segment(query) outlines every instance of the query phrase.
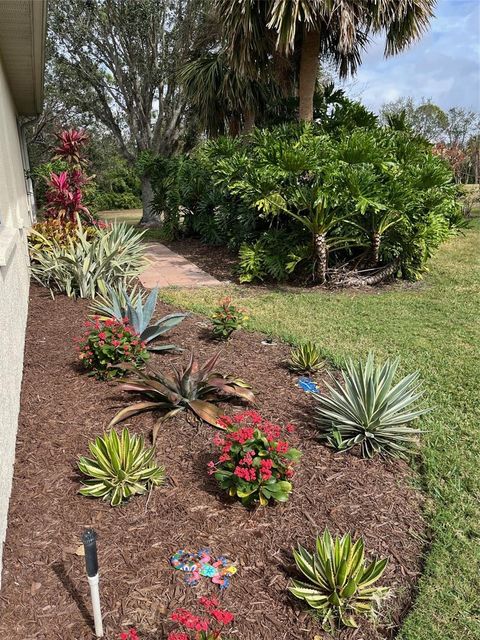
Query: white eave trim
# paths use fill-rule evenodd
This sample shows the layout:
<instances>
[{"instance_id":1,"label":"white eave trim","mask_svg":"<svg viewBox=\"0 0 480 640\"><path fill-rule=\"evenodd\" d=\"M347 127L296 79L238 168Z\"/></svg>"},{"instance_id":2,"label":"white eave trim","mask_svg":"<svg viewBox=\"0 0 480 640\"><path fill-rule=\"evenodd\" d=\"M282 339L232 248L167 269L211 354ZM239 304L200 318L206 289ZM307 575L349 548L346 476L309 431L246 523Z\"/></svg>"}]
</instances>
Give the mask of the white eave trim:
<instances>
[{"instance_id":1,"label":"white eave trim","mask_svg":"<svg viewBox=\"0 0 480 640\"><path fill-rule=\"evenodd\" d=\"M44 87L45 55L45 49L47 22L47 0L32 0L32 39L33 83L35 94L34 96L35 110L38 115L43 110Z\"/></svg>"}]
</instances>

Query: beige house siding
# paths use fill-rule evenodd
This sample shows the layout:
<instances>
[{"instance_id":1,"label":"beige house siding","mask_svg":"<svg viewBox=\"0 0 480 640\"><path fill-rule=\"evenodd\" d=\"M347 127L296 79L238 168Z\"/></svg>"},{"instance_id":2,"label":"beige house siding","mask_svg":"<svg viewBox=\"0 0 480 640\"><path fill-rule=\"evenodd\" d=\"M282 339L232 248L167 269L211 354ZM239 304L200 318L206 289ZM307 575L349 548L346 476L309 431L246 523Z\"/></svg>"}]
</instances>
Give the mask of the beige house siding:
<instances>
[{"instance_id":1,"label":"beige house siding","mask_svg":"<svg viewBox=\"0 0 480 640\"><path fill-rule=\"evenodd\" d=\"M29 280L28 254L26 244L26 230L31 224L31 213L29 199L27 195L16 110L3 67L0 59L0 567L7 524L8 504L11 491L23 364L24 342L28 302Z\"/></svg>"}]
</instances>

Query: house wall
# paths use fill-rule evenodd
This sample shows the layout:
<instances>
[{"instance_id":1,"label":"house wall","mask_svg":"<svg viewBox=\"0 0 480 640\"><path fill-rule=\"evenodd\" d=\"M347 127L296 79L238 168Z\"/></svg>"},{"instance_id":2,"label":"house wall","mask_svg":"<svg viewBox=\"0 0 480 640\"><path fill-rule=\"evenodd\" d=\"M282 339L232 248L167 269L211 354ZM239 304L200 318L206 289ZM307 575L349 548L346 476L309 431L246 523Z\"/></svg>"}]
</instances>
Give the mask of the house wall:
<instances>
[{"instance_id":1,"label":"house wall","mask_svg":"<svg viewBox=\"0 0 480 640\"><path fill-rule=\"evenodd\" d=\"M0 567L7 523L8 505L11 491L23 364L24 343L29 291L29 274L26 229L30 226L32 213L26 190L19 132L15 109L0 59Z\"/></svg>"}]
</instances>

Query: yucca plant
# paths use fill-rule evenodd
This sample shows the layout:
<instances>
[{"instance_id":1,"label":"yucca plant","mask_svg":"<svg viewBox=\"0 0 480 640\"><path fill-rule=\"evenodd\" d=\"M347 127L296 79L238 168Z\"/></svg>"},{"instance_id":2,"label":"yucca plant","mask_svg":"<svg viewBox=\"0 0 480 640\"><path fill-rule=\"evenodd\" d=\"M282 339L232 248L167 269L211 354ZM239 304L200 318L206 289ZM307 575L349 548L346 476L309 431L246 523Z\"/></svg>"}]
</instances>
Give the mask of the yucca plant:
<instances>
[{"instance_id":1,"label":"yucca plant","mask_svg":"<svg viewBox=\"0 0 480 640\"><path fill-rule=\"evenodd\" d=\"M322 368L324 364L319 347L314 343L308 340L306 343L298 345L292 348L290 355L289 368L293 371L301 373L313 373Z\"/></svg>"},{"instance_id":2,"label":"yucca plant","mask_svg":"<svg viewBox=\"0 0 480 640\"><path fill-rule=\"evenodd\" d=\"M196 357L192 353L187 365L178 369L174 368L174 374L170 376L159 372L149 374L137 370L134 366L127 363L120 363L118 367L125 371L132 372L136 375L136 379L130 377L123 379L122 389L144 395L148 400L136 403L119 411L109 425L112 426L140 412L154 410L166 410L165 414L154 430L153 437L155 441L158 430L162 421L173 416L181 411L188 410L207 423L220 428L217 421L225 413L213 403L229 397L237 397L248 402L254 402L255 398L250 386L242 380L215 372L214 368L221 353L217 353L200 366Z\"/></svg>"},{"instance_id":3,"label":"yucca plant","mask_svg":"<svg viewBox=\"0 0 480 640\"><path fill-rule=\"evenodd\" d=\"M83 495L108 500L112 506L117 506L134 495L145 493L152 486L157 486L163 484L165 477L164 468L157 465L154 460L155 453L154 448L146 448L143 437L133 435L125 428L120 435L113 429L102 437L97 437L89 446L92 458L80 457L78 463L79 470L88 478L83 481L84 486L78 492Z\"/></svg>"},{"instance_id":4,"label":"yucca plant","mask_svg":"<svg viewBox=\"0 0 480 640\"><path fill-rule=\"evenodd\" d=\"M405 458L411 453L417 437L421 430L412 428L407 424L431 410L427 408L414 409L409 408L423 396L418 371L403 378L397 384L393 383L400 359L388 360L383 364L375 365L374 354L370 352L366 361L355 363L351 360L347 363L346 371L342 371L343 385L336 380L332 381L334 386L326 385L330 392L330 397L322 394L313 394L316 401L316 419L321 431L321 438L336 448L343 450L359 445L363 456L369 458L377 454Z\"/></svg>"},{"instance_id":5,"label":"yucca plant","mask_svg":"<svg viewBox=\"0 0 480 640\"><path fill-rule=\"evenodd\" d=\"M312 554L300 545L293 553L297 567L308 581L293 580L293 586L289 587L291 593L319 612L322 617L322 626L330 633L340 626L357 627L356 615L375 617L379 602L389 594L389 588L373 586L382 575L387 564L387 559L375 559L369 564L365 564L364 543L361 538L353 544L350 533L334 539L326 528L324 534L316 538L316 549Z\"/></svg>"},{"instance_id":6,"label":"yucca plant","mask_svg":"<svg viewBox=\"0 0 480 640\"><path fill-rule=\"evenodd\" d=\"M138 232L124 223L111 225L107 228L98 228L93 238L87 228L83 226L77 215L77 230L67 240L67 244L54 237L47 238L32 228L31 234L40 241L30 245L31 271L32 275L41 285L50 288L51 292L60 291L70 297L95 298L99 291L105 291L106 285L129 279L138 274L145 263L142 238L145 232Z\"/></svg>"},{"instance_id":7,"label":"yucca plant","mask_svg":"<svg viewBox=\"0 0 480 640\"><path fill-rule=\"evenodd\" d=\"M129 292L126 285L122 282L116 286L107 285L105 294L98 297L91 306L94 313L102 318L113 318L120 321L126 317L135 331L147 345L147 349L151 351L160 351L178 349L175 344L162 344L153 346L150 343L169 331L183 321L188 315L178 312L166 315L159 320L150 324L153 315L155 311L158 294L158 288L153 289L147 297L135 287Z\"/></svg>"}]
</instances>

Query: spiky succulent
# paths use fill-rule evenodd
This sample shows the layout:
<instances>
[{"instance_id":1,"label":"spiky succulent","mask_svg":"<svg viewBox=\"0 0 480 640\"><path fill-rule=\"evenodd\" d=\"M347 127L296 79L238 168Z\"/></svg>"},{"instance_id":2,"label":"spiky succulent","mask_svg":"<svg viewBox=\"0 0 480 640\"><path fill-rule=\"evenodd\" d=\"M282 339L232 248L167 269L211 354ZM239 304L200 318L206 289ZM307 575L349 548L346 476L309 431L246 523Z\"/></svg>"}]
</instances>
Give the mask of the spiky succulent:
<instances>
[{"instance_id":1,"label":"spiky succulent","mask_svg":"<svg viewBox=\"0 0 480 640\"><path fill-rule=\"evenodd\" d=\"M132 435L124 428L120 437L114 429L88 444L92 458L81 456L78 461L78 466L80 470L86 477L79 492L85 496L101 498L110 501L111 506L117 506L134 495L144 493L152 486L157 486L163 484L165 477L164 468L157 465L154 459L155 452L153 448L146 448L143 437Z\"/></svg>"},{"instance_id":2,"label":"spiky succulent","mask_svg":"<svg viewBox=\"0 0 480 640\"><path fill-rule=\"evenodd\" d=\"M327 385L331 395L313 394L316 401L316 419L321 432L321 438L336 448L344 450L359 445L363 456L368 457L379 454L405 458L412 449L420 430L409 427L409 423L430 410L426 408L412 409L412 405L423 396L418 372L408 375L395 384L393 382L400 360L386 360L383 364L375 365L374 356L371 352L366 361L355 363L350 360L347 364L346 371L342 371L343 385L335 379L332 386Z\"/></svg>"},{"instance_id":3,"label":"spiky succulent","mask_svg":"<svg viewBox=\"0 0 480 640\"><path fill-rule=\"evenodd\" d=\"M218 419L225 413L213 403L225 398L234 396L249 402L254 402L254 396L249 385L242 380L215 372L214 369L220 354L216 354L200 366L193 352L187 365L179 369L175 368L172 377L159 372L149 374L136 370L134 366L127 363L122 363L118 366L126 371L133 372L137 378L123 378L122 389L144 395L148 400L130 405L117 413L109 425L112 426L140 412L154 410L166 410L163 420L185 410L189 410L202 420L218 428ZM155 440L161 422L158 422L153 434Z\"/></svg>"},{"instance_id":4,"label":"spiky succulent","mask_svg":"<svg viewBox=\"0 0 480 640\"><path fill-rule=\"evenodd\" d=\"M300 373L313 373L321 369L324 365L319 347L314 342L309 341L307 342L293 347L290 354L289 368L293 371Z\"/></svg>"},{"instance_id":5,"label":"spiky succulent","mask_svg":"<svg viewBox=\"0 0 480 640\"><path fill-rule=\"evenodd\" d=\"M389 594L389 588L372 586L382 575L387 564L387 559L375 559L369 564L365 564L364 543L361 538L353 544L350 534L333 539L327 528L323 535L316 538L316 549L312 554L300 545L293 553L297 567L308 581L293 580L293 585L289 589L293 595L304 601L321 614L323 627L328 631L332 631L339 626L357 627L356 616L366 616L373 617L377 614L378 603Z\"/></svg>"},{"instance_id":6,"label":"spiky succulent","mask_svg":"<svg viewBox=\"0 0 480 640\"><path fill-rule=\"evenodd\" d=\"M115 287L107 285L105 295L100 296L94 302L91 307L95 314L103 318L107 317L116 319L120 321L126 317L131 325L145 343L150 351L160 351L176 349L176 345L170 344L151 345L149 344L176 326L186 318L186 314L178 312L167 315L155 322L150 324L156 305L158 294L158 288L153 289L145 300L144 294L135 287L129 292L124 284L120 283Z\"/></svg>"}]
</instances>

